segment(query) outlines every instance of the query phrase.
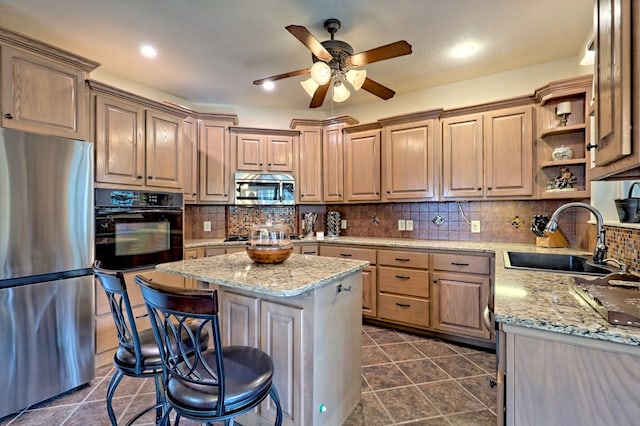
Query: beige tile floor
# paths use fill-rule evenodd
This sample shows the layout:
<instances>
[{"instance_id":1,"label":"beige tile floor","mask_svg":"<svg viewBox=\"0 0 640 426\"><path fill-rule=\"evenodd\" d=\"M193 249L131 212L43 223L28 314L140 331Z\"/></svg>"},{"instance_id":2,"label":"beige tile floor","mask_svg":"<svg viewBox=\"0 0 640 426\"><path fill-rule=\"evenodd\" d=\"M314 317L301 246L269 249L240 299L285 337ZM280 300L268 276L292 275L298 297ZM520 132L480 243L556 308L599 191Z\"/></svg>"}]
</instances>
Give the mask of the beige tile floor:
<instances>
[{"instance_id":1,"label":"beige tile floor","mask_svg":"<svg viewBox=\"0 0 640 426\"><path fill-rule=\"evenodd\" d=\"M496 391L488 383L495 373L495 355L489 352L439 340L364 324L362 335L362 400L344 424L345 426L408 425L496 425ZM107 366L97 370L96 377L89 385L28 408L23 411L0 419L0 426L110 425L106 410L106 390L113 367ZM134 379L125 377L117 390L114 400L114 409L118 415L118 421L123 423L143 407L152 405L155 397L152 379ZM137 421L136 425L154 425L154 415L150 413ZM179 424L190 426L198 423L183 419Z\"/></svg>"}]
</instances>

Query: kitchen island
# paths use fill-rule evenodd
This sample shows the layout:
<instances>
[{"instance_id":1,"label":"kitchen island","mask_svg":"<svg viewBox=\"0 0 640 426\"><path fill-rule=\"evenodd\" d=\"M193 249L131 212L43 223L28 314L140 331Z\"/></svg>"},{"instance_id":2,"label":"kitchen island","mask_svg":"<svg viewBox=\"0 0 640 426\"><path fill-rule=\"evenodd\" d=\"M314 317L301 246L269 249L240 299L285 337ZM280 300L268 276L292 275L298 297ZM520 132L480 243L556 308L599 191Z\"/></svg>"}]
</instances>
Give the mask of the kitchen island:
<instances>
[{"instance_id":1,"label":"kitchen island","mask_svg":"<svg viewBox=\"0 0 640 426\"><path fill-rule=\"evenodd\" d=\"M360 400L361 382L360 372L361 322L360 312L362 285L361 271L369 262L344 260L293 254L282 264L254 264L244 252L230 254L162 264L156 266L156 270L197 280L198 286L218 290L223 345L246 345L260 348L273 357L275 374L274 381L281 400L285 425L315 425L342 424ZM266 400L257 411L237 419L243 425L263 424L276 416L271 400Z\"/></svg>"}]
</instances>

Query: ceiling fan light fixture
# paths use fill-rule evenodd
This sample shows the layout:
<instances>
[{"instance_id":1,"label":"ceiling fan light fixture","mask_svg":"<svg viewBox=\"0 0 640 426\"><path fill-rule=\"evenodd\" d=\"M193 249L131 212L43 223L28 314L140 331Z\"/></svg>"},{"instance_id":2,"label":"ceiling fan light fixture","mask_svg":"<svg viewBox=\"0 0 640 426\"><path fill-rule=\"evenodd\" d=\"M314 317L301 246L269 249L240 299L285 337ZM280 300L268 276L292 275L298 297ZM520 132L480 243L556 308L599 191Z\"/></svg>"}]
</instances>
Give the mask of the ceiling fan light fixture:
<instances>
[{"instance_id":1,"label":"ceiling fan light fixture","mask_svg":"<svg viewBox=\"0 0 640 426\"><path fill-rule=\"evenodd\" d=\"M315 92L319 86L319 84L315 82L313 78L310 78L299 83L301 84L301 85L310 97L313 97Z\"/></svg>"},{"instance_id":2,"label":"ceiling fan light fixture","mask_svg":"<svg viewBox=\"0 0 640 426\"><path fill-rule=\"evenodd\" d=\"M356 91L361 88L366 78L366 70L360 70L352 69L347 72L345 76L347 81L353 86Z\"/></svg>"},{"instance_id":3,"label":"ceiling fan light fixture","mask_svg":"<svg viewBox=\"0 0 640 426\"><path fill-rule=\"evenodd\" d=\"M345 101L350 97L350 93L349 91L344 84L340 81L339 81L334 84L333 89L333 98L332 96L333 101L337 102L341 102Z\"/></svg>"},{"instance_id":4,"label":"ceiling fan light fixture","mask_svg":"<svg viewBox=\"0 0 640 426\"><path fill-rule=\"evenodd\" d=\"M326 63L321 61L316 61L312 66L310 70L311 77L318 85L322 85L327 84L330 80L332 76L331 69Z\"/></svg>"}]
</instances>

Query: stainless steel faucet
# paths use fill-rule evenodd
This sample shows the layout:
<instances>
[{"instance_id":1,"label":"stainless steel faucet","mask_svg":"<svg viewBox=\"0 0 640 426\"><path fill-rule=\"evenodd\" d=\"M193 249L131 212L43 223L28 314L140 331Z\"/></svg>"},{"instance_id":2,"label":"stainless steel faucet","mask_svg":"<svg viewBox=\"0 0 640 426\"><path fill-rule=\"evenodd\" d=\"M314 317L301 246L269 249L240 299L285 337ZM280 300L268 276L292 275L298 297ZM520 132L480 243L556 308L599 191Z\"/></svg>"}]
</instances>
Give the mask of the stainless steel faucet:
<instances>
[{"instance_id":1,"label":"stainless steel faucet","mask_svg":"<svg viewBox=\"0 0 640 426\"><path fill-rule=\"evenodd\" d=\"M596 243L593 255L593 262L597 264L603 264L606 256L607 248L605 244L605 233L603 229L603 218L600 212L592 206L588 204L580 202L572 202L560 206L552 215L552 216L545 228L546 231L553 232L557 230L558 226L557 219L560 213L568 208L579 207L589 210L596 218Z\"/></svg>"}]
</instances>

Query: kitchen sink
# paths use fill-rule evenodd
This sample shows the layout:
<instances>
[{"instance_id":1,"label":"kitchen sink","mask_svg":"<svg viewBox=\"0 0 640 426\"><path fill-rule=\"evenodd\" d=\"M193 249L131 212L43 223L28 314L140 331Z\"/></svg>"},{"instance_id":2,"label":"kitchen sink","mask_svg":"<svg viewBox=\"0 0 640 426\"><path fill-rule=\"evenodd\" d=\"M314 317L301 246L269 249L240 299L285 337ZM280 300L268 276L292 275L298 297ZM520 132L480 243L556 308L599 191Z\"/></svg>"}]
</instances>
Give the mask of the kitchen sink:
<instances>
[{"instance_id":1,"label":"kitchen sink","mask_svg":"<svg viewBox=\"0 0 640 426\"><path fill-rule=\"evenodd\" d=\"M505 268L514 269L530 270L565 273L593 275L606 275L617 271L617 268L601 265L596 265L591 262L591 256L545 253L519 252L507 251L504 254L504 260Z\"/></svg>"}]
</instances>

